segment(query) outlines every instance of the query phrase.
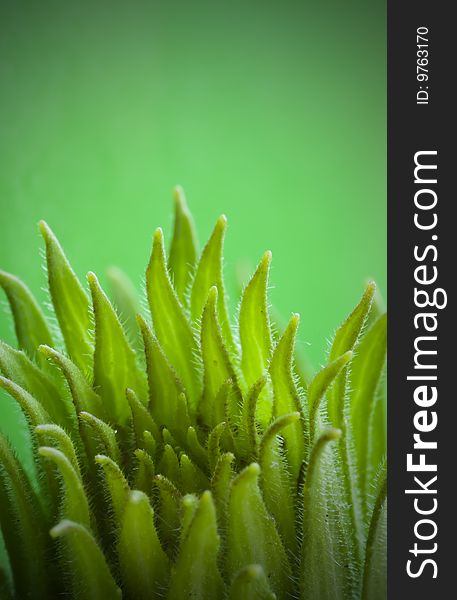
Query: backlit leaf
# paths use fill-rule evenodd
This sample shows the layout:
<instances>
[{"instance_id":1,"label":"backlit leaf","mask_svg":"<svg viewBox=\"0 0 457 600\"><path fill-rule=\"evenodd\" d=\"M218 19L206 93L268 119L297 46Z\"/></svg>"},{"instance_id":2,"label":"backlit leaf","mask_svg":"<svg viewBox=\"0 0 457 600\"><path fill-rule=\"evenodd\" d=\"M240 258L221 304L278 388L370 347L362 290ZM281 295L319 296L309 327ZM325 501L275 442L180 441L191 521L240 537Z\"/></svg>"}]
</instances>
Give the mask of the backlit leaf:
<instances>
[{"instance_id":1,"label":"backlit leaf","mask_svg":"<svg viewBox=\"0 0 457 600\"><path fill-rule=\"evenodd\" d=\"M349 351L337 358L319 371L312 380L308 388L307 399L309 415L310 431L310 440L312 444L315 440L315 436L319 433L319 410L321 402L327 391L343 369L353 357L353 352Z\"/></svg>"},{"instance_id":2,"label":"backlit leaf","mask_svg":"<svg viewBox=\"0 0 457 600\"><path fill-rule=\"evenodd\" d=\"M16 335L20 349L24 350L30 358L36 358L38 347L42 344L53 345L51 333L42 311L34 297L26 285L19 278L0 270L0 286L2 286L8 299L11 309L13 315ZM38 360L42 365L46 362L38 356Z\"/></svg>"},{"instance_id":3,"label":"backlit leaf","mask_svg":"<svg viewBox=\"0 0 457 600\"><path fill-rule=\"evenodd\" d=\"M47 269L49 288L54 309L65 343L69 356L85 375L89 375L92 371L92 362L93 348L90 333L91 326L90 317L90 306L89 299L86 293L71 267L55 235L45 222L41 221L39 225L46 247Z\"/></svg>"},{"instance_id":4,"label":"backlit leaf","mask_svg":"<svg viewBox=\"0 0 457 600\"><path fill-rule=\"evenodd\" d=\"M295 314L291 319L284 333L280 339L273 353L269 370L274 394L274 413L276 417L293 412L298 412L301 416L295 423L285 429L282 434L284 438L287 458L294 482L298 481L301 466L305 456L305 421L301 403L295 383L292 371L292 365L294 353L295 337L299 322L299 316Z\"/></svg>"},{"instance_id":5,"label":"backlit leaf","mask_svg":"<svg viewBox=\"0 0 457 600\"><path fill-rule=\"evenodd\" d=\"M374 425L373 420L378 388L382 375L386 357L387 321L385 313L369 329L358 346L358 350L352 363L351 378L352 391L350 400L352 432L356 454L358 479L358 483L362 500L362 507L366 513L367 487L378 467L374 462L370 440L379 433L373 430Z\"/></svg>"},{"instance_id":6,"label":"backlit leaf","mask_svg":"<svg viewBox=\"0 0 457 600\"><path fill-rule=\"evenodd\" d=\"M249 388L267 371L272 352L272 341L268 311L267 298L267 292L269 268L271 260L271 253L266 251L256 271L243 292L239 317L239 330L241 346L241 365L247 387ZM265 390L261 395L258 405L258 415L263 425L270 420L272 410L271 401Z\"/></svg>"},{"instance_id":7,"label":"backlit leaf","mask_svg":"<svg viewBox=\"0 0 457 600\"><path fill-rule=\"evenodd\" d=\"M58 469L63 481L64 496L61 511L63 518L68 518L82 524L86 527L90 528L90 515L88 503L81 480L68 457L62 452L55 448L41 446L38 451L41 456L50 460L55 464Z\"/></svg>"},{"instance_id":8,"label":"backlit leaf","mask_svg":"<svg viewBox=\"0 0 457 600\"><path fill-rule=\"evenodd\" d=\"M187 304L187 294L191 279L194 271L197 258L198 246L197 238L192 217L187 205L184 193L181 187L177 186L174 193L175 209L174 230L170 247L168 264L170 271L175 291L181 303Z\"/></svg>"},{"instance_id":9,"label":"backlit leaf","mask_svg":"<svg viewBox=\"0 0 457 600\"><path fill-rule=\"evenodd\" d=\"M204 384L203 395L199 407L199 414L202 421L211 428L224 420L225 416L224 407L220 406L216 401L217 394L224 383L230 379L234 388L234 392L239 395L239 400L241 404L241 395L237 383L236 375L223 340L221 330L219 326L216 309L218 294L217 287L213 286L210 290L203 312L201 324L201 347L204 371Z\"/></svg>"},{"instance_id":10,"label":"backlit leaf","mask_svg":"<svg viewBox=\"0 0 457 600\"><path fill-rule=\"evenodd\" d=\"M66 555L71 558L69 573L71 577L73 592L73 597L85 600L95 600L120 599L122 595L111 574L103 554L91 533L82 524L64 519L50 531L53 538L61 539L66 549Z\"/></svg>"},{"instance_id":11,"label":"backlit leaf","mask_svg":"<svg viewBox=\"0 0 457 600\"><path fill-rule=\"evenodd\" d=\"M183 308L172 286L168 273L165 257L162 229L157 229L154 235L152 255L146 273L146 289L155 333L160 344L174 369L183 383L191 403L195 407L201 388L196 361L196 341L191 326L184 313Z\"/></svg>"},{"instance_id":12,"label":"backlit leaf","mask_svg":"<svg viewBox=\"0 0 457 600\"><path fill-rule=\"evenodd\" d=\"M60 369L65 377L72 395L73 401L77 414L83 411L90 412L100 418L106 418L106 412L99 395L93 390L80 370L70 359L52 348L48 346L42 345L39 349L40 353L48 359Z\"/></svg>"},{"instance_id":13,"label":"backlit leaf","mask_svg":"<svg viewBox=\"0 0 457 600\"><path fill-rule=\"evenodd\" d=\"M67 426L75 419L73 408L48 374L41 370L21 351L12 348L0 340L0 369L6 377L30 393L43 407L53 420L60 425Z\"/></svg>"},{"instance_id":14,"label":"backlit leaf","mask_svg":"<svg viewBox=\"0 0 457 600\"><path fill-rule=\"evenodd\" d=\"M333 361L347 352L353 350L358 340L370 309L372 301L376 288L375 283L369 283L361 300L337 331L329 355L329 363ZM344 369L337 378L334 384L328 394L328 409L329 417L333 426L340 428L344 426L344 413L347 373Z\"/></svg>"},{"instance_id":15,"label":"backlit leaf","mask_svg":"<svg viewBox=\"0 0 457 600\"><path fill-rule=\"evenodd\" d=\"M338 439L341 434L340 430L329 430L320 435L313 447L307 469L302 499L303 518L303 541L301 549L300 578L301 598L315 598L321 600L337 600L345 596L341 593L345 586L344 563L339 552L338 537L335 532L338 515L333 514L330 496L334 492L331 487L335 477L331 461L326 449L328 443Z\"/></svg>"},{"instance_id":16,"label":"backlit leaf","mask_svg":"<svg viewBox=\"0 0 457 600\"><path fill-rule=\"evenodd\" d=\"M43 423L48 423L50 419L48 414L39 402L28 392L12 381L0 375L0 387L6 391L12 397L16 400L27 420L31 431L33 431L34 427Z\"/></svg>"},{"instance_id":17,"label":"backlit leaf","mask_svg":"<svg viewBox=\"0 0 457 600\"><path fill-rule=\"evenodd\" d=\"M227 538L227 566L228 574L232 577L244 566L248 564L261 564L270 582L272 589L277 593L279 598L286 598L291 586L291 570L286 553L276 528L274 521L267 511L261 495L258 483L260 468L258 464L252 463L241 472L232 482L229 503L228 516L229 520Z\"/></svg>"},{"instance_id":18,"label":"backlit leaf","mask_svg":"<svg viewBox=\"0 0 457 600\"><path fill-rule=\"evenodd\" d=\"M147 431L153 432L155 439L159 440L159 430L150 414L142 402L138 398L135 392L129 388L127 388L126 393L127 398L131 411L133 422L133 428L135 435L136 443L137 447L142 448L144 441L144 432Z\"/></svg>"},{"instance_id":19,"label":"backlit leaf","mask_svg":"<svg viewBox=\"0 0 457 600\"><path fill-rule=\"evenodd\" d=\"M138 321L142 334L145 351L149 391L149 409L157 427L168 425L181 439L185 438L189 424L187 413L180 410L180 402L179 397L184 388L176 373L169 363L158 342L143 318L138 317Z\"/></svg>"},{"instance_id":20,"label":"backlit leaf","mask_svg":"<svg viewBox=\"0 0 457 600\"><path fill-rule=\"evenodd\" d=\"M155 473L154 463L150 455L144 449L137 449L134 453L138 463L135 475L135 489L142 491L149 496L151 495Z\"/></svg>"},{"instance_id":21,"label":"backlit leaf","mask_svg":"<svg viewBox=\"0 0 457 600\"><path fill-rule=\"evenodd\" d=\"M120 460L120 450L116 438L116 434L115 430L102 420L89 413L83 411L80 415L80 418L84 425L90 428L93 433L95 440L102 452L109 456L112 460L116 462Z\"/></svg>"},{"instance_id":22,"label":"backlit leaf","mask_svg":"<svg viewBox=\"0 0 457 600\"><path fill-rule=\"evenodd\" d=\"M268 580L261 565L248 565L240 570L235 576L230 587L230 600L275 600L276 596L270 589Z\"/></svg>"},{"instance_id":23,"label":"backlit leaf","mask_svg":"<svg viewBox=\"0 0 457 600\"><path fill-rule=\"evenodd\" d=\"M89 273L88 279L92 296L95 322L94 384L94 388L103 400L104 406L113 422L124 426L130 417L130 410L125 395L125 390L129 387L136 391L141 396L145 389L145 379L143 374L137 366L135 354L128 342L118 318L110 302L100 286L96 277L93 273Z\"/></svg>"},{"instance_id":24,"label":"backlit leaf","mask_svg":"<svg viewBox=\"0 0 457 600\"><path fill-rule=\"evenodd\" d=\"M158 505L160 517L157 522L157 530L163 547L166 553L169 558L174 558L177 551L179 538L180 516L180 509L181 495L179 491L173 483L163 475L159 474L155 478L155 483L158 493Z\"/></svg>"},{"instance_id":25,"label":"backlit leaf","mask_svg":"<svg viewBox=\"0 0 457 600\"><path fill-rule=\"evenodd\" d=\"M180 600L184 598L197 598L203 600L212 600L223 596L224 585L217 564L217 558L220 540L217 530L215 506L210 491L205 491L201 497L192 520L187 529L187 534L181 541L177 561L173 567L168 597L171 600Z\"/></svg>"},{"instance_id":26,"label":"backlit leaf","mask_svg":"<svg viewBox=\"0 0 457 600\"><path fill-rule=\"evenodd\" d=\"M217 302L216 306L217 316L221 329L224 341L229 350L233 350L233 338L228 315L226 295L223 279L223 246L227 221L226 217L222 214L217 222L210 238L203 250L198 265L192 287L191 300L191 313L193 321L196 322L200 319L210 291L213 286L217 288Z\"/></svg>"},{"instance_id":27,"label":"backlit leaf","mask_svg":"<svg viewBox=\"0 0 457 600\"><path fill-rule=\"evenodd\" d=\"M278 417L265 432L261 441L259 453L259 461L261 469L261 487L266 506L271 515L275 518L278 530L287 549L290 553L295 554L297 547L297 538L295 527L294 499L297 489L297 481L289 475L279 434L284 438L288 429L292 428L300 420L300 414L296 412Z\"/></svg>"},{"instance_id":28,"label":"backlit leaf","mask_svg":"<svg viewBox=\"0 0 457 600\"><path fill-rule=\"evenodd\" d=\"M118 464L109 457L101 454L100 454L95 457L95 461L103 470L105 480L105 484L108 491L114 514L114 519L117 527L121 527L121 521L129 493L129 486Z\"/></svg>"},{"instance_id":29,"label":"backlit leaf","mask_svg":"<svg viewBox=\"0 0 457 600\"><path fill-rule=\"evenodd\" d=\"M120 567L126 593L131 597L140 600L148 600L152 598L163 598L167 583L169 567L167 558L160 545L154 523L154 513L147 496L141 491L135 490L129 492L122 516L118 544L118 551Z\"/></svg>"}]
</instances>

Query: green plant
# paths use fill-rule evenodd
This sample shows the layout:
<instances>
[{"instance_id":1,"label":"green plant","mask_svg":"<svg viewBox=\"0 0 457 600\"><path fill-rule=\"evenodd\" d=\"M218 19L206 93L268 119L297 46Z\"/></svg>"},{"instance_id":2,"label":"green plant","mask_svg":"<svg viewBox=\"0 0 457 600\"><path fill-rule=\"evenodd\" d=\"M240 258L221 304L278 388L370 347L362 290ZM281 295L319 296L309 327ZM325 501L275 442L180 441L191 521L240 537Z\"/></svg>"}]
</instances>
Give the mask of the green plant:
<instances>
[{"instance_id":1,"label":"green plant","mask_svg":"<svg viewBox=\"0 0 457 600\"><path fill-rule=\"evenodd\" d=\"M28 422L35 453L37 477L29 477L5 438L0 436L0 520L9 562L0 581L5 597L46 599L69 593L76 599L142 598L258 600L292 598L323 600L385 598L385 401L381 379L385 361L386 319L372 302L376 286L370 282L359 304L336 332L326 366L310 379L297 368L294 347L299 318L294 314L281 334L271 326L266 292L271 254L267 251L243 292L236 329L230 325L222 274L222 258L226 219L221 216L199 258L192 220L181 191L177 189L174 233L167 261L161 229L155 231L151 258L146 273L146 289L151 319L136 315L136 300L122 273L111 272L117 306L122 308L122 321L93 273L88 274L89 296L78 280L49 226L39 223L45 241L49 287L56 323L51 327L27 287L14 276L0 272L0 280L12 308L19 350L0 342L0 385L18 402Z\"/></svg>"}]
</instances>

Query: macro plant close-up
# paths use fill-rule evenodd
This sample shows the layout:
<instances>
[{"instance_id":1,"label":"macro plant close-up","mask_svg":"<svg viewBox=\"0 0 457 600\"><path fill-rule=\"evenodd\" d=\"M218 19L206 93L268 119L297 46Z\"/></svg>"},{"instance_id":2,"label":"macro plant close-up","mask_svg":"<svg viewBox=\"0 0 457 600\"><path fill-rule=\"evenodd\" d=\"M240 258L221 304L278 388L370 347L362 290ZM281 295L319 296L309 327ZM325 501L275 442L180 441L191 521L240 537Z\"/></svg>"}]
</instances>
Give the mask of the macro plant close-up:
<instances>
[{"instance_id":1,"label":"macro plant close-up","mask_svg":"<svg viewBox=\"0 0 457 600\"><path fill-rule=\"evenodd\" d=\"M295 346L300 317L294 313L284 326L271 309L267 298L271 253L266 251L241 293L236 318L230 316L223 275L223 247L227 221L221 215L201 253L191 215L180 187L176 189L174 232L167 253L161 228L155 231L145 278L144 304L121 270L109 270L110 293L104 292L94 272L87 275L87 286L77 278L52 229L43 221L38 225L44 239L50 304L42 310L24 281L0 270L0 282L10 306L17 339L17 348L0 341L0 385L20 407L27 421L35 460L32 471L22 464L7 437L0 433L0 524L6 555L0 566L0 598L16 600L62 598L94 599L245 600L385 600L386 594L386 408L385 385L386 319L373 282L368 283L357 306L333 333L325 365L313 373Z\"/></svg>"}]
</instances>

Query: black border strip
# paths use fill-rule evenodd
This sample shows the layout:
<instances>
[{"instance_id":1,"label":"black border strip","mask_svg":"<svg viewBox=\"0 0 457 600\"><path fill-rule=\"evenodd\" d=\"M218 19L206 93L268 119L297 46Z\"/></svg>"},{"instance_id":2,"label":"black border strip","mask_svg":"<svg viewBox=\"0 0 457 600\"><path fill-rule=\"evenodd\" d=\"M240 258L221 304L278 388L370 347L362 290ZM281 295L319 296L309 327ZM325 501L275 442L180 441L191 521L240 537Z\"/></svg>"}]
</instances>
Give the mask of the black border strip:
<instances>
[{"instance_id":1,"label":"black border strip","mask_svg":"<svg viewBox=\"0 0 457 600\"><path fill-rule=\"evenodd\" d=\"M454 309L454 295L457 259L455 206L457 202L455 171L455 103L451 88L455 88L455 59L456 23L451 17L452 2L413 0L390 0L388 4L388 286L389 323L388 336L388 438L389 444L388 597L395 600L452 598L455 594L454 580L457 576L457 387L452 378L457 371L457 331ZM447 293L447 307L440 309L429 307L422 309L415 305L414 287L427 290L431 295L436 288L442 288ZM427 81L417 81L417 34L418 27L427 28L428 48ZM436 428L420 435L422 440L437 441L437 449L414 450L414 415L426 409L426 416L416 416L416 425L433 422L434 411L438 420ZM426 211L415 206L415 196L419 189L431 189L437 196L437 206ZM436 386L438 397L435 403L420 407L414 400L414 390L420 385L427 385L428 394L432 394L431 385ZM426 464L437 464L437 472L407 472L407 455L413 453L413 463L417 464L423 451ZM438 179L436 183L414 182L415 154L422 151L436 151L437 155L421 154L416 157L421 164L438 165L436 169L418 171L418 179ZM415 328L414 316L422 312L436 313L436 332L424 332L424 318L418 317ZM413 477L418 476L425 486L435 474L438 478L427 487L437 493L405 494L406 489L421 489ZM437 352L416 357L420 364L436 365L436 369L415 369L415 340L421 348ZM438 221L435 228L423 231L414 225L415 212L423 224L436 213ZM415 269L424 264L427 268L416 273L416 277L431 277L437 267L437 281L421 286L415 279ZM428 104L416 104L419 87L428 92ZM433 193L423 192L416 199L420 203L433 202ZM436 375L437 381L406 380L410 376ZM432 536L435 530L431 522L416 523L426 518L436 524L436 534L428 540L417 539L415 532L424 537ZM419 515L417 510L431 510L436 504L436 510L428 515ZM429 248L423 260L417 260L414 255L422 256L430 244L438 251ZM423 335L436 336L436 340L416 340ZM409 559L411 572L420 575L413 578L406 573ZM416 542L421 553L412 553ZM430 327L435 323L432 316L427 322ZM437 294L442 302L445 294Z\"/></svg>"}]
</instances>

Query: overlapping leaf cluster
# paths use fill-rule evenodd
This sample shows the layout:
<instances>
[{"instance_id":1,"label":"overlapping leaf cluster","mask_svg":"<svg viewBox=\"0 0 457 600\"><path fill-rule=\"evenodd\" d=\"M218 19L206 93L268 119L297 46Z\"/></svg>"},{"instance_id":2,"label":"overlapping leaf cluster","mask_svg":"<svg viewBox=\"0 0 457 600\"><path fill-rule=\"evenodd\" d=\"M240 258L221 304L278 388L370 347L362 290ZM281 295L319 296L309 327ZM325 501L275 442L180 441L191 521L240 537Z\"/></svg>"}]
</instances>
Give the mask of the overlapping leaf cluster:
<instances>
[{"instance_id":1,"label":"overlapping leaf cluster","mask_svg":"<svg viewBox=\"0 0 457 600\"><path fill-rule=\"evenodd\" d=\"M51 229L43 222L39 225L45 241L49 289L58 328L50 326L28 288L14 276L0 272L0 280L12 308L19 350L0 342L0 386L18 402L28 422L35 451L37 478L30 479L5 438L0 436L0 524L9 559L0 581L1 597L47 599L65 595L93 600L169 598L256 600L295 598L321 600L385 598L385 403L382 380L385 357L386 319L373 304L374 284L369 284L359 304L336 332L326 367L310 378L295 366L295 339L300 317L294 314L282 333L273 332L266 295L271 254L266 252L242 294L236 329L230 325L222 273L222 258L226 219L222 216L199 257L192 220L181 191L177 190L174 234L167 258L161 229L156 230L145 282L150 314L139 317L136 297L121 272L111 271L114 303L110 301L93 273L88 274L89 294L78 280Z\"/></svg>"}]
</instances>

